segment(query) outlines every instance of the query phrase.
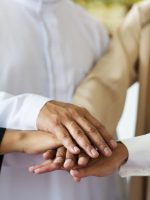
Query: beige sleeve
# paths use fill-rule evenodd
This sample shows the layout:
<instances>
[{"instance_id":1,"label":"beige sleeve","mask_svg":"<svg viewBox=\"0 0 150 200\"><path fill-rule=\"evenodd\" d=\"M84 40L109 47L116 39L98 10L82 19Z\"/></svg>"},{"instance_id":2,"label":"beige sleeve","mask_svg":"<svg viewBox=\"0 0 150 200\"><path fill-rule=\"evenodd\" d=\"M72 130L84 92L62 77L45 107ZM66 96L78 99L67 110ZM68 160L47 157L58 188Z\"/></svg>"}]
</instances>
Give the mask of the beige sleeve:
<instances>
[{"instance_id":1,"label":"beige sleeve","mask_svg":"<svg viewBox=\"0 0 150 200\"><path fill-rule=\"evenodd\" d=\"M140 28L139 11L136 5L130 12L127 16L114 37L110 44L108 51L99 61L86 78L85 78L77 89L73 100L75 104L82 106L88 109L97 119L101 121L111 134L114 134L116 127L121 115L124 105L127 90L130 85L135 81L136 77L135 65L137 61L138 57L138 46L140 34Z\"/></svg>"}]
</instances>

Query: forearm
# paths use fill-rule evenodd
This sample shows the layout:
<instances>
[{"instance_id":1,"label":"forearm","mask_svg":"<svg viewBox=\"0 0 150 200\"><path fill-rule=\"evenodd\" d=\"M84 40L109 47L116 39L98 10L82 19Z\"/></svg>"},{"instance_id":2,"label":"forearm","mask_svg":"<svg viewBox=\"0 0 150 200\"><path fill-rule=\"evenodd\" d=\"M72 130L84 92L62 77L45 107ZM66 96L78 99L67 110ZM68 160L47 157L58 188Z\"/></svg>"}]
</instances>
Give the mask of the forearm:
<instances>
[{"instance_id":1,"label":"forearm","mask_svg":"<svg viewBox=\"0 0 150 200\"><path fill-rule=\"evenodd\" d=\"M4 135L3 139L0 146L0 154L10 153L15 152L22 152L21 145L21 139L22 135L19 133L21 132L15 131L6 130L5 134Z\"/></svg>"},{"instance_id":2,"label":"forearm","mask_svg":"<svg viewBox=\"0 0 150 200\"><path fill-rule=\"evenodd\" d=\"M17 152L29 154L39 154L44 152L50 149L55 149L60 146L62 145L60 141L56 139L57 138L53 135L52 134L40 131L20 131L10 130L6 130L6 131L0 146L0 154L11 153Z\"/></svg>"},{"instance_id":3,"label":"forearm","mask_svg":"<svg viewBox=\"0 0 150 200\"><path fill-rule=\"evenodd\" d=\"M141 30L140 24L139 9L135 7L133 10L133 14L130 13L125 19L122 24L117 31L111 42L107 53L101 58L97 64L85 79L81 83L77 89L74 98L74 103L78 105L82 106L88 109L107 129L111 134L115 133L117 125L122 113L125 101L126 93L128 88L136 79L137 74L136 65L139 53L140 30Z\"/></svg>"}]
</instances>

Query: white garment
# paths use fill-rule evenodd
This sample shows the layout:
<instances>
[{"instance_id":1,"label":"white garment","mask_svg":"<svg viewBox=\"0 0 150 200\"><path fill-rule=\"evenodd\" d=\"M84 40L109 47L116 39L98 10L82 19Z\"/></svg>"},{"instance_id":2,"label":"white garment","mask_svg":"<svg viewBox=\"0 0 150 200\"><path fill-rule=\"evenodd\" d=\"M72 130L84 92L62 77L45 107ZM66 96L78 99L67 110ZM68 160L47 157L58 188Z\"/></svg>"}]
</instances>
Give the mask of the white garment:
<instances>
[{"instance_id":1,"label":"white garment","mask_svg":"<svg viewBox=\"0 0 150 200\"><path fill-rule=\"evenodd\" d=\"M120 170L120 174L122 177L133 176L150 176L150 134L148 134L141 136L132 138L130 139L123 140L122 143L124 143L128 150L129 154L129 156L127 162L123 165L121 166Z\"/></svg>"},{"instance_id":2,"label":"white garment","mask_svg":"<svg viewBox=\"0 0 150 200\"><path fill-rule=\"evenodd\" d=\"M0 93L0 126L5 127L19 129L36 129L36 121L38 113L44 104L50 99L54 99L67 102L71 102L74 91L80 82L95 63L99 57L103 54L108 44L108 37L104 29L82 9L71 2L67 0L0 0L0 69L1 73L0 84L0 91L6 91ZM39 157L31 156L20 154L7 154L4 159L4 165L0 179L0 193L4 200L25 200L29 199L44 200L117 200L123 199L121 192L122 189L117 176L105 178L88 178L79 184L74 183L69 175L64 172L58 172L37 176L28 173L27 167L37 162ZM13 97L7 93L14 95Z\"/></svg>"}]
</instances>

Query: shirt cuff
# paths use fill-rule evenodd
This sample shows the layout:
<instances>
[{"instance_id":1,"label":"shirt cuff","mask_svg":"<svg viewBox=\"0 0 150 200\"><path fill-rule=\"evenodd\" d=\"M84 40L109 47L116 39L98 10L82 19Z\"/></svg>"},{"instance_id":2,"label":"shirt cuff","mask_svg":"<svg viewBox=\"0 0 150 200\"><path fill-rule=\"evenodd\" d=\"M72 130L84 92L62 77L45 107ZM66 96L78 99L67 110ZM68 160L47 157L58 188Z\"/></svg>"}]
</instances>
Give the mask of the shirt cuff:
<instances>
[{"instance_id":1,"label":"shirt cuff","mask_svg":"<svg viewBox=\"0 0 150 200\"><path fill-rule=\"evenodd\" d=\"M129 156L127 162L120 167L119 173L121 177L134 176L150 176L150 163L149 154L149 150L150 134L147 134L147 135L136 137L120 141L127 147L129 154Z\"/></svg>"},{"instance_id":2,"label":"shirt cuff","mask_svg":"<svg viewBox=\"0 0 150 200\"><path fill-rule=\"evenodd\" d=\"M6 130L5 128L0 128L0 145L2 141ZM3 155L0 155L0 170L1 172L1 168L3 160Z\"/></svg>"},{"instance_id":3,"label":"shirt cuff","mask_svg":"<svg viewBox=\"0 0 150 200\"><path fill-rule=\"evenodd\" d=\"M21 127L22 130L37 130L37 119L40 112L43 107L47 102L51 100L51 99L41 96L32 94L31 94L26 98L26 99L24 103L23 108L22 115L19 117L21 117L19 127Z\"/></svg>"}]
</instances>

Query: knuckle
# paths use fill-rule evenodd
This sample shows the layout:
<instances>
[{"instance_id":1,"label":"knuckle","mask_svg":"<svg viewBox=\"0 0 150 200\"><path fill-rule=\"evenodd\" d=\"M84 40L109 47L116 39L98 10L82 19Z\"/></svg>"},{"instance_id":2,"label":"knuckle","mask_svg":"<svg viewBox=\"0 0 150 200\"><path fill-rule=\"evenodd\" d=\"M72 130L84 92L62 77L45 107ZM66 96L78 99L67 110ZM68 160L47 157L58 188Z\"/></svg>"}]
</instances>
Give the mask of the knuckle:
<instances>
[{"instance_id":1,"label":"knuckle","mask_svg":"<svg viewBox=\"0 0 150 200\"><path fill-rule=\"evenodd\" d=\"M75 106L71 104L70 104L68 108L68 111L71 113L75 111L76 110L76 106Z\"/></svg>"},{"instance_id":2,"label":"knuckle","mask_svg":"<svg viewBox=\"0 0 150 200\"><path fill-rule=\"evenodd\" d=\"M71 116L73 116L73 118L77 118L78 117L80 112L78 112L78 109L73 109L71 113Z\"/></svg>"},{"instance_id":3,"label":"knuckle","mask_svg":"<svg viewBox=\"0 0 150 200\"><path fill-rule=\"evenodd\" d=\"M105 134L104 137L105 140L111 140L112 139L111 135L107 134Z\"/></svg>"},{"instance_id":4,"label":"knuckle","mask_svg":"<svg viewBox=\"0 0 150 200\"><path fill-rule=\"evenodd\" d=\"M75 128L76 126L76 122L72 120L69 122L69 127L71 128Z\"/></svg>"},{"instance_id":5,"label":"knuckle","mask_svg":"<svg viewBox=\"0 0 150 200\"><path fill-rule=\"evenodd\" d=\"M64 109L61 115L63 116L61 117L67 117L68 116L68 112L65 108L65 111Z\"/></svg>"},{"instance_id":6,"label":"knuckle","mask_svg":"<svg viewBox=\"0 0 150 200\"><path fill-rule=\"evenodd\" d=\"M106 145L105 144L103 140L98 140L97 142L96 140L96 145L103 149Z\"/></svg>"},{"instance_id":7,"label":"knuckle","mask_svg":"<svg viewBox=\"0 0 150 200\"><path fill-rule=\"evenodd\" d=\"M74 110L74 112L72 114L75 119L76 119L81 115L80 112L79 112L76 110Z\"/></svg>"},{"instance_id":8,"label":"knuckle","mask_svg":"<svg viewBox=\"0 0 150 200\"><path fill-rule=\"evenodd\" d=\"M104 125L100 125L100 123L97 127L98 131L103 135L106 135L107 130L106 129Z\"/></svg>"},{"instance_id":9,"label":"knuckle","mask_svg":"<svg viewBox=\"0 0 150 200\"><path fill-rule=\"evenodd\" d=\"M83 139L84 138L84 134L83 134L82 130L78 129L77 128L76 135L78 139Z\"/></svg>"},{"instance_id":10,"label":"knuckle","mask_svg":"<svg viewBox=\"0 0 150 200\"><path fill-rule=\"evenodd\" d=\"M87 109L83 107L77 107L76 111L78 112L76 113L85 114L87 113Z\"/></svg>"},{"instance_id":11,"label":"knuckle","mask_svg":"<svg viewBox=\"0 0 150 200\"><path fill-rule=\"evenodd\" d=\"M99 121L95 120L94 122L96 127L101 128L103 126Z\"/></svg>"},{"instance_id":12,"label":"knuckle","mask_svg":"<svg viewBox=\"0 0 150 200\"><path fill-rule=\"evenodd\" d=\"M65 157L65 155L64 150L60 150L62 151L59 151L56 157Z\"/></svg>"},{"instance_id":13,"label":"knuckle","mask_svg":"<svg viewBox=\"0 0 150 200\"><path fill-rule=\"evenodd\" d=\"M66 124L69 123L70 120L68 114L68 113L64 114L62 116L62 124L68 125Z\"/></svg>"},{"instance_id":14,"label":"knuckle","mask_svg":"<svg viewBox=\"0 0 150 200\"><path fill-rule=\"evenodd\" d=\"M99 124L100 131L101 130L103 131L106 130L105 126L103 124Z\"/></svg>"},{"instance_id":15,"label":"knuckle","mask_svg":"<svg viewBox=\"0 0 150 200\"><path fill-rule=\"evenodd\" d=\"M53 128L57 128L61 126L61 122L60 119L56 118L53 125Z\"/></svg>"},{"instance_id":16,"label":"knuckle","mask_svg":"<svg viewBox=\"0 0 150 200\"><path fill-rule=\"evenodd\" d=\"M66 156L67 159L75 159L75 155L70 153L67 153Z\"/></svg>"},{"instance_id":17,"label":"knuckle","mask_svg":"<svg viewBox=\"0 0 150 200\"><path fill-rule=\"evenodd\" d=\"M84 113L89 113L87 109L84 107L81 108Z\"/></svg>"},{"instance_id":18,"label":"knuckle","mask_svg":"<svg viewBox=\"0 0 150 200\"><path fill-rule=\"evenodd\" d=\"M100 142L99 146L101 150L104 150L107 146L104 142Z\"/></svg>"},{"instance_id":19,"label":"knuckle","mask_svg":"<svg viewBox=\"0 0 150 200\"><path fill-rule=\"evenodd\" d=\"M90 128L89 126L88 132L91 133L97 133L97 129L96 128L91 126Z\"/></svg>"},{"instance_id":20,"label":"knuckle","mask_svg":"<svg viewBox=\"0 0 150 200\"><path fill-rule=\"evenodd\" d=\"M62 140L68 140L69 138L68 134L67 133L63 133L62 136Z\"/></svg>"}]
</instances>

